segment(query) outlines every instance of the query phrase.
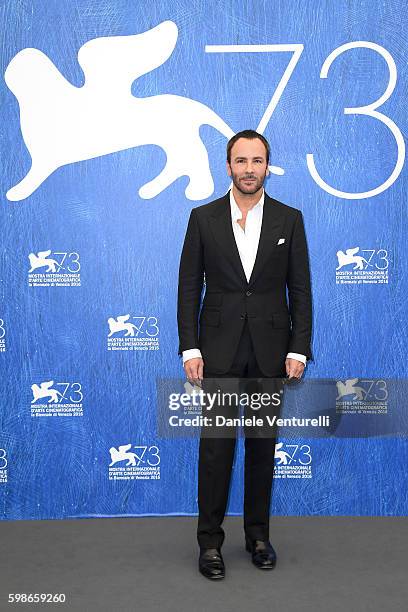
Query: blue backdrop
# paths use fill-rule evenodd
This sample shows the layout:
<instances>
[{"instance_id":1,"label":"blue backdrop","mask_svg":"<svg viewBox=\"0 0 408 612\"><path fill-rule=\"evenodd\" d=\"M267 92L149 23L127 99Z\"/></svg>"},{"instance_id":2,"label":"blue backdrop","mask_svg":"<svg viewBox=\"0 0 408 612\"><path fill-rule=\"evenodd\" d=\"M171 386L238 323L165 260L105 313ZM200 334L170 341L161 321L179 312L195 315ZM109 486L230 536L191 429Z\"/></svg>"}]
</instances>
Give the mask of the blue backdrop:
<instances>
[{"instance_id":1,"label":"blue backdrop","mask_svg":"<svg viewBox=\"0 0 408 612\"><path fill-rule=\"evenodd\" d=\"M307 365L306 379L329 379L335 388L335 414L362 413L357 392L384 421L407 407L403 400L387 404L394 380L407 378L407 318L406 195L405 153L407 68L407 7L402 1L289 1L163 2L64 0L42 2L6 0L2 4L1 162L0 359L2 371L0 430L0 518L29 519L160 514L194 514L197 510L197 438L167 439L157 432L157 386L159 380L181 378L176 319L178 263L190 210L225 193L230 185L225 169L225 146L230 135L246 128L260 129L271 143L273 172L265 185L269 195L303 211L311 263L314 311L313 362ZM272 507L273 514L404 515L408 509L404 467L408 459L406 440L399 429L385 428L389 435L363 435L354 436L281 438L288 462L278 460ZM229 513L242 513L242 438L237 448Z\"/></svg>"}]
</instances>

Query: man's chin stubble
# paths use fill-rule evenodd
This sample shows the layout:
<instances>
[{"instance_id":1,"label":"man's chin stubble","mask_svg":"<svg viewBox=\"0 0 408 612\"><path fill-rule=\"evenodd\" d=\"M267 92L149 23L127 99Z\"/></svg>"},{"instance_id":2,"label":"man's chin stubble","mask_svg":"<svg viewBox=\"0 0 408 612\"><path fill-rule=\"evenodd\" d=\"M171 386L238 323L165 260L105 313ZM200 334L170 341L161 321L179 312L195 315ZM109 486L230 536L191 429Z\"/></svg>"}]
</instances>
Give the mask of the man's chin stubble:
<instances>
[{"instance_id":1,"label":"man's chin stubble","mask_svg":"<svg viewBox=\"0 0 408 612\"><path fill-rule=\"evenodd\" d=\"M263 182L257 185L251 189L247 190L242 189L239 183L235 182L234 183L235 187L237 188L239 192L245 195L252 195L259 191L263 186Z\"/></svg>"}]
</instances>

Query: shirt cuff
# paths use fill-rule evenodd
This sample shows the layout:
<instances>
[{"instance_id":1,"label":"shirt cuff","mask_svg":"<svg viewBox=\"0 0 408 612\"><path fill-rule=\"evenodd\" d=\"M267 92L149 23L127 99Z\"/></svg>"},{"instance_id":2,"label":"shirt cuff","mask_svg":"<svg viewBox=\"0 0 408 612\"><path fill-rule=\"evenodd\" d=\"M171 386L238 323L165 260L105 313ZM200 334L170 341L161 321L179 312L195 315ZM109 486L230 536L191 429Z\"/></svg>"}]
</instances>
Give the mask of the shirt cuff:
<instances>
[{"instance_id":1,"label":"shirt cuff","mask_svg":"<svg viewBox=\"0 0 408 612\"><path fill-rule=\"evenodd\" d=\"M194 358L202 358L201 350L197 349L189 349L187 350L182 352L183 365L188 360ZM292 358L302 362L305 366L306 364L306 356L301 354L295 353L288 353L286 358Z\"/></svg>"},{"instance_id":2,"label":"shirt cuff","mask_svg":"<svg viewBox=\"0 0 408 612\"><path fill-rule=\"evenodd\" d=\"M194 358L202 358L202 355L200 350L196 348L192 348L182 352L183 365L188 360Z\"/></svg>"},{"instance_id":3,"label":"shirt cuff","mask_svg":"<svg viewBox=\"0 0 408 612\"><path fill-rule=\"evenodd\" d=\"M295 359L302 362L305 366L306 364L306 360L307 360L306 356L302 354L294 353L291 352L287 354L287 358L290 358Z\"/></svg>"}]
</instances>

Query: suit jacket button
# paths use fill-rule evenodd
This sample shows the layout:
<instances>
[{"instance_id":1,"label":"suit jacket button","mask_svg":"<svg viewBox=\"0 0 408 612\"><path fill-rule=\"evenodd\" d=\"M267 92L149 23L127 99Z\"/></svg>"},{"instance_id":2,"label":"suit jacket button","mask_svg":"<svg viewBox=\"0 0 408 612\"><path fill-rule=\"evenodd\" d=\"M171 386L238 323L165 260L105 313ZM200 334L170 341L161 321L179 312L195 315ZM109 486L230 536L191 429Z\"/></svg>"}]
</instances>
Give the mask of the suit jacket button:
<instances>
[{"instance_id":1,"label":"suit jacket button","mask_svg":"<svg viewBox=\"0 0 408 612\"><path fill-rule=\"evenodd\" d=\"M248 296L252 295L252 291L247 291L246 294L246 296Z\"/></svg>"}]
</instances>

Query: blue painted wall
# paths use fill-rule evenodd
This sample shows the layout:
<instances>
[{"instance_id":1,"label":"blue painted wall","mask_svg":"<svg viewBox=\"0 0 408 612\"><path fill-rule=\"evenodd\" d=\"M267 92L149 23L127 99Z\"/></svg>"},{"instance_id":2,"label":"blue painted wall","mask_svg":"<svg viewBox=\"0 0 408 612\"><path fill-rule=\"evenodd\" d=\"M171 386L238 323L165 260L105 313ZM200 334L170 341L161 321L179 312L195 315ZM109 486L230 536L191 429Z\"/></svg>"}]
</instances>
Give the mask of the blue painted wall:
<instances>
[{"instance_id":1,"label":"blue painted wall","mask_svg":"<svg viewBox=\"0 0 408 612\"><path fill-rule=\"evenodd\" d=\"M166 162L165 149L149 142L59 167L26 198L12 202L5 194L26 175L32 162L21 130L19 102L3 79L1 85L1 183L0 334L1 344L0 485L0 517L4 519L36 519L99 516L196 513L197 439L171 440L157 436L156 379L182 377L176 323L176 303L178 263L190 210L225 193L230 185L225 169L226 135L204 123L198 133L206 148L215 191L204 199L187 199L188 176L181 176L153 198L141 198L138 190L160 173ZM284 169L284 175L272 174L265 187L271 196L303 211L310 253L314 304L313 362L306 367L308 379L404 379L407 375L407 340L406 175L402 134L406 133L407 9L400 0L385 3L377 0L328 3L321 1L191 2L71 1L23 2L5 1L1 8L1 75L20 51L27 48L42 50L68 82L80 89L85 79L76 54L85 42L102 37L127 36L143 33L168 20L177 25L178 37L172 55L157 68L130 81L132 94L139 99L171 94L206 104L235 132L258 126L294 52L206 52L206 45L304 45L303 50L264 130L273 151L271 163ZM405 437L361 437L299 438L297 444L311 446L312 478L275 480L272 510L275 514L403 515L408 511L403 467L408 459ZM80 286L29 286L29 255L49 250L63 270L80 272ZM108 350L108 319L127 314L140 328L139 337L155 337L156 350ZM82 416L33 416L32 385L50 381L61 392L59 407L72 403L82 404ZM362 280L378 269L386 283L336 284L337 252L357 247L364 258ZM129 480L110 480L111 449L130 444L137 447L139 475ZM242 507L242 439L236 455L229 511L240 514ZM381 48L350 48L333 60L326 79L319 74L331 52L354 41L367 41ZM314 154L315 165L324 182L347 196L334 195L317 183L308 167L306 154ZM395 170L398 158L403 168L384 191L368 197L354 197L384 184ZM397 83L375 115L361 109L383 97L394 75ZM27 63L26 75L33 98L47 85L40 75L33 79ZM102 135L115 116L115 108L100 126ZM340 271L349 273L355 265L346 264ZM360 108L352 114L344 114L344 108ZM154 467L155 478L142 479ZM179 157L192 155L186 145ZM168 126L176 118L169 113Z\"/></svg>"}]
</instances>

